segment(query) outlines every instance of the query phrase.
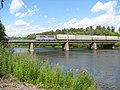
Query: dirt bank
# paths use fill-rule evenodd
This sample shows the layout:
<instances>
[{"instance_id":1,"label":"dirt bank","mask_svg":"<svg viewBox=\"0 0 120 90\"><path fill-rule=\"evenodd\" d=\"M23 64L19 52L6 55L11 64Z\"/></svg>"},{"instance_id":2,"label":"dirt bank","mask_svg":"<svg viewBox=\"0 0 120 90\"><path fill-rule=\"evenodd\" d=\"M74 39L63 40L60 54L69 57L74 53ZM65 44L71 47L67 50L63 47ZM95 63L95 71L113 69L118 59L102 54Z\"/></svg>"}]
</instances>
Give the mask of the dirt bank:
<instances>
[{"instance_id":1,"label":"dirt bank","mask_svg":"<svg viewBox=\"0 0 120 90\"><path fill-rule=\"evenodd\" d=\"M5 79L0 79L0 90L44 90L46 89L39 88L38 89L35 85L26 83L25 82L21 82L17 80L13 79L9 79L11 78L7 79L9 78Z\"/></svg>"}]
</instances>

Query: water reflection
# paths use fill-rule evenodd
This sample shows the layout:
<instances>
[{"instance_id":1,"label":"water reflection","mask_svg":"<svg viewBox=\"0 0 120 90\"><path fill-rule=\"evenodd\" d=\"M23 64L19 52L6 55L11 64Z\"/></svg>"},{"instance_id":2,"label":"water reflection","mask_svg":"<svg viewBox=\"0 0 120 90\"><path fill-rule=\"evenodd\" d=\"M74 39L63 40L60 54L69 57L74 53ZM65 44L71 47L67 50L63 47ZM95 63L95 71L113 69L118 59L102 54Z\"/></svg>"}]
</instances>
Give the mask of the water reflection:
<instances>
[{"instance_id":1,"label":"water reflection","mask_svg":"<svg viewBox=\"0 0 120 90\"><path fill-rule=\"evenodd\" d=\"M28 51L31 58L35 58L35 54L36 55L34 51Z\"/></svg>"},{"instance_id":2,"label":"water reflection","mask_svg":"<svg viewBox=\"0 0 120 90\"><path fill-rule=\"evenodd\" d=\"M69 60L69 51L64 51L66 61L67 60Z\"/></svg>"},{"instance_id":3,"label":"water reflection","mask_svg":"<svg viewBox=\"0 0 120 90\"><path fill-rule=\"evenodd\" d=\"M54 64L54 65L58 63L59 65L64 66L64 70L68 70L73 69L78 71L81 70L87 70L94 75L95 81L96 83L97 81L97 85L101 86L103 89L104 90L120 90L120 57L120 50L93 50L77 49L73 49L69 51L66 52L61 50L62 49L57 49L53 48L53 49L40 48L36 48L34 53L29 54L32 56L33 59L36 53L37 58L41 60L48 60ZM18 47L15 51L18 53ZM20 50L21 52L21 49ZM24 49L23 50L24 52Z\"/></svg>"}]
</instances>

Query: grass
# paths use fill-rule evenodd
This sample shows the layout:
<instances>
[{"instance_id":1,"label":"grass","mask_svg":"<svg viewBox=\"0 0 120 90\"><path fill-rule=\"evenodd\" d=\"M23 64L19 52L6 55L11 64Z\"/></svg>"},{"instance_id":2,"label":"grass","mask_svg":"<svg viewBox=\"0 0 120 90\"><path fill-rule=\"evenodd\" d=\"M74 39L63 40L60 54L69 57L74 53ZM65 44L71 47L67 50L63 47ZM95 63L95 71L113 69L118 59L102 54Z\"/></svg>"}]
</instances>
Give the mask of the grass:
<instances>
[{"instance_id":1,"label":"grass","mask_svg":"<svg viewBox=\"0 0 120 90\"><path fill-rule=\"evenodd\" d=\"M41 61L37 59L32 59L31 57L27 57L23 55L18 54L14 55L13 54L11 50L10 51L6 51L2 48L0 48L0 76L3 78L7 75L9 74L15 76L17 78L22 82L26 82L34 84L41 88L41 87L44 88L51 90L96 90L97 88L96 89L95 84L92 75L86 71L81 71L74 75L74 73L73 75L74 70L63 72L63 68L61 68L57 63L55 68L53 68L53 64L47 61Z\"/></svg>"}]
</instances>

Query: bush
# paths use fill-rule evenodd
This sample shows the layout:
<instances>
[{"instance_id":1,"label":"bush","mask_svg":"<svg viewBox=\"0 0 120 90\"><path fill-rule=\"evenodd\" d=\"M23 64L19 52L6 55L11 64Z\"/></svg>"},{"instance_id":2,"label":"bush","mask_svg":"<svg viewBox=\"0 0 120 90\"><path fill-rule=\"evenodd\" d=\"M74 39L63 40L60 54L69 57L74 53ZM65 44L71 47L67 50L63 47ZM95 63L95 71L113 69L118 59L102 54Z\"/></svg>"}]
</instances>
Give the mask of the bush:
<instances>
[{"instance_id":1,"label":"bush","mask_svg":"<svg viewBox=\"0 0 120 90\"><path fill-rule=\"evenodd\" d=\"M77 74L73 75L74 70L65 72L63 72L63 70L57 63L55 68L53 68L53 64L47 61L41 61L37 59L32 59L31 57L27 57L23 55L17 54L18 55L13 55L13 53L9 51L6 51L1 48L0 49L0 76L4 77L5 75L10 74L18 78L20 81L25 82L32 83L38 86L39 87L43 87L48 89L57 90L96 90L93 78L91 74L90 74L86 71L81 71Z\"/></svg>"}]
</instances>

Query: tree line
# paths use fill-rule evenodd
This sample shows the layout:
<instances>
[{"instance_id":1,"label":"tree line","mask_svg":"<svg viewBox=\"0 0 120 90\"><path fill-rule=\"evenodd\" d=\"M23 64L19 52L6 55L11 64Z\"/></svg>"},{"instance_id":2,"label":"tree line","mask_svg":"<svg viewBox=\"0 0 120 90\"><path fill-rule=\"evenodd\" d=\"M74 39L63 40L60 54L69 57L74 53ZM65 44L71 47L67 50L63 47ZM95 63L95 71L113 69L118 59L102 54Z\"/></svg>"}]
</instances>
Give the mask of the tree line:
<instances>
[{"instance_id":1,"label":"tree line","mask_svg":"<svg viewBox=\"0 0 120 90\"><path fill-rule=\"evenodd\" d=\"M115 32L115 27L111 26L112 27L107 26L109 27L101 26L96 26L94 29L93 26L89 26L91 27L86 27L86 29L82 28L76 28L78 29L74 28L66 29L67 28L61 29L63 30L58 29L55 31L51 30L51 31L39 33L39 34L44 35L51 35L62 34L66 34L69 33L67 34L81 35L105 35L116 36L120 35L120 30L119 28L119 32Z\"/></svg>"},{"instance_id":2,"label":"tree line","mask_svg":"<svg viewBox=\"0 0 120 90\"><path fill-rule=\"evenodd\" d=\"M98 35L113 36L120 36L120 27L117 33L115 30L115 27L111 26L112 27L108 26L109 27L101 26L96 26L94 29L93 26L91 26L89 27L84 28L86 29L82 28L76 28L78 29L74 28L66 29L67 28L62 29L58 29L54 31L53 30L40 33L36 33L42 35L53 35L62 34L66 34L69 33L67 34L80 35ZM35 39L35 35L37 34L32 34L28 35L25 39Z\"/></svg>"}]
</instances>

